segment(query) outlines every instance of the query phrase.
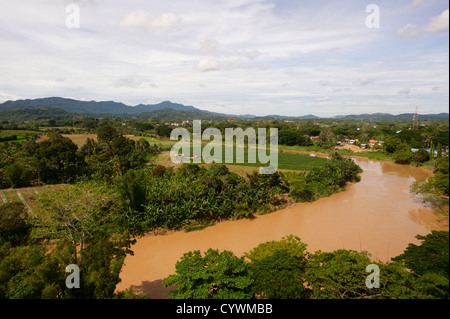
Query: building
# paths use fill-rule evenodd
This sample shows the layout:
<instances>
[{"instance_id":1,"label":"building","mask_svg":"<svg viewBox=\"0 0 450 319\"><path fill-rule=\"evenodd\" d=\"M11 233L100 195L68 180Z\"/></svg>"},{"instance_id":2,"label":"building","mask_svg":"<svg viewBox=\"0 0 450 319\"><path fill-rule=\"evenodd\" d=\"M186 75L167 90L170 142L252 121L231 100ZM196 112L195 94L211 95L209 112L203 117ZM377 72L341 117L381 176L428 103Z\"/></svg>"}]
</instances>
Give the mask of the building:
<instances>
[{"instance_id":1,"label":"building","mask_svg":"<svg viewBox=\"0 0 450 319\"><path fill-rule=\"evenodd\" d=\"M371 140L373 139L369 140L369 146L373 148L375 144L379 143L378 142L378 140Z\"/></svg>"}]
</instances>

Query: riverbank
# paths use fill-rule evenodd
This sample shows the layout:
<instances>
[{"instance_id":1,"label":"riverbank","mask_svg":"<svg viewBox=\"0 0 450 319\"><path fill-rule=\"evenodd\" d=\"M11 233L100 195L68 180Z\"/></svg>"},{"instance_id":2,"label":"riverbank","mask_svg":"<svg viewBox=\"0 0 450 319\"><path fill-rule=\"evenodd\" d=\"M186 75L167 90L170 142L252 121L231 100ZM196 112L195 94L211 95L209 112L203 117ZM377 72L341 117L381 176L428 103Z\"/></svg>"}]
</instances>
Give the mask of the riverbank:
<instances>
[{"instance_id":1,"label":"riverbank","mask_svg":"<svg viewBox=\"0 0 450 319\"><path fill-rule=\"evenodd\" d=\"M235 255L240 256L263 242L280 239L290 234L300 237L308 246L309 251L331 251L339 249L366 250L376 259L384 262L402 253L409 243L417 243L416 234L425 235L432 230L448 230L448 226L439 223L432 209L425 206L410 194L409 187L413 181L429 178L432 172L426 169L386 162L377 161L361 158L355 158L356 163L363 169L361 182L348 186L346 191L309 203L302 203L265 215L259 215L250 220L225 221L198 231L190 232L177 231L159 235L150 234L140 238L132 248L135 256L127 256L120 277L123 281L116 286L118 291L132 288L152 298L166 298L169 290L163 287L163 279L175 272L175 264L185 252L196 250L205 251L209 248L232 251Z\"/></svg>"}]
</instances>

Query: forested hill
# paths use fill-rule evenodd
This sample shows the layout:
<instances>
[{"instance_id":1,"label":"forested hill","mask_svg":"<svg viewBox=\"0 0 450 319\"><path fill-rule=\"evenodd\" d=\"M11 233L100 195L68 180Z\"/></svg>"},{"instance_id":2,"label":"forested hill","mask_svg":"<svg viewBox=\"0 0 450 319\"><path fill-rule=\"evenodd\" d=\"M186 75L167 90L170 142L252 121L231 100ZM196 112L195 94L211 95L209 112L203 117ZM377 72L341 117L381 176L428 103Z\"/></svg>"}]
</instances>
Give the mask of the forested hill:
<instances>
[{"instance_id":1,"label":"forested hill","mask_svg":"<svg viewBox=\"0 0 450 319\"><path fill-rule=\"evenodd\" d=\"M217 119L227 117L272 119L276 120L285 119L319 119L320 117L311 114L302 116L291 116L273 115L260 117L248 114L244 115L234 115L211 112L206 110L202 110L195 107L166 101L156 104L141 104L134 106L130 106L120 102L108 101L83 101L58 97L48 97L50 98L31 99L8 101L0 104L0 119L10 121L30 121L50 119L62 119L69 118L75 115L87 115L97 117L118 116L131 117L133 116L148 119L161 119L173 121L177 121L189 119L202 119L206 120ZM325 117L325 118L363 120L387 120L391 121L402 120L412 120L414 114L408 113L396 115L385 113L375 113L373 114L345 115ZM422 121L436 121L449 120L449 113L441 113L439 114L420 114L418 118Z\"/></svg>"},{"instance_id":2,"label":"forested hill","mask_svg":"<svg viewBox=\"0 0 450 319\"><path fill-rule=\"evenodd\" d=\"M166 101L156 104L141 104L134 106L130 106L123 103L111 101L82 101L71 99L56 97L50 97L48 98L19 100L13 101L7 101L0 105L0 119L14 122L33 121L52 119L58 120L71 118L76 115L80 115L98 117L114 117L118 116L123 117L137 117L149 119L162 119L172 121L177 121L195 118L197 119L208 120L222 118L228 115L203 110L190 106Z\"/></svg>"},{"instance_id":3,"label":"forested hill","mask_svg":"<svg viewBox=\"0 0 450 319\"><path fill-rule=\"evenodd\" d=\"M7 101L0 105L0 110L17 109L28 109L51 108L58 108L70 113L93 114L137 114L146 112L150 112L167 108L175 110L192 111L202 111L192 106L186 106L182 104L173 103L169 101L165 101L158 104L147 104L149 105L140 104L136 106L130 106L123 103L111 101L83 101L57 97L48 97L50 98L31 99L11 101Z\"/></svg>"},{"instance_id":4,"label":"forested hill","mask_svg":"<svg viewBox=\"0 0 450 319\"><path fill-rule=\"evenodd\" d=\"M405 121L413 119L414 115L413 113L405 113L397 115L393 115L388 113L375 113L371 114L347 115L337 116L333 118L344 119L355 119L378 120L386 120L390 121L397 120ZM419 114L419 119L428 121L439 120L449 120L449 113L440 113L438 114Z\"/></svg>"}]
</instances>

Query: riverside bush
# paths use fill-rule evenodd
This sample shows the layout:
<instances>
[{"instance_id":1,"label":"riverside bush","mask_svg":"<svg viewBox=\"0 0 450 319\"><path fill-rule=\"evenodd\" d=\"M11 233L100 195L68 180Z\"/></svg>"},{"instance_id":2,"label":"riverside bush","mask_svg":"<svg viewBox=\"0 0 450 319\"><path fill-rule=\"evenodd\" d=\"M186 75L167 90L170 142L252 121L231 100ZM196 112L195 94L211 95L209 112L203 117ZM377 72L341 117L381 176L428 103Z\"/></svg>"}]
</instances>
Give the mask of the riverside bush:
<instances>
[{"instance_id":1,"label":"riverside bush","mask_svg":"<svg viewBox=\"0 0 450 319\"><path fill-rule=\"evenodd\" d=\"M360 182L360 177L358 174L363 170L349 158L344 158L336 154L332 156L331 160L321 167L314 168L307 173L294 174L290 176L290 195L296 202L310 202L322 197L327 197L345 187L348 182Z\"/></svg>"}]
</instances>

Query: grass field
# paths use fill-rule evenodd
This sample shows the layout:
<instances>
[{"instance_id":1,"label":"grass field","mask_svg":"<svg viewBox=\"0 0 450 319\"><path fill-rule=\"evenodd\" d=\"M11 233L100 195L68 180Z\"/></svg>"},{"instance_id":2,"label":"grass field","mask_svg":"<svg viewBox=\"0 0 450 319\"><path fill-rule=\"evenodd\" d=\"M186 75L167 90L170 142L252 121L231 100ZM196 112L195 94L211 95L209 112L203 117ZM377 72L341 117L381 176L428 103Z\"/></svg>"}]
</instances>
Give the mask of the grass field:
<instances>
[{"instance_id":1,"label":"grass field","mask_svg":"<svg viewBox=\"0 0 450 319\"><path fill-rule=\"evenodd\" d=\"M315 145L309 146L302 146L294 145L296 146L279 145L279 150L284 151L288 151L307 152L325 152L325 150L320 147ZM329 150L329 152L332 152L332 150Z\"/></svg>"},{"instance_id":2,"label":"grass field","mask_svg":"<svg viewBox=\"0 0 450 319\"><path fill-rule=\"evenodd\" d=\"M79 148L85 144L88 138L90 138L96 140L97 140L97 134L62 134L62 136L70 138L78 147ZM36 142L40 142L45 140L49 138L48 137L47 135L41 135L36 141Z\"/></svg>"},{"instance_id":3,"label":"grass field","mask_svg":"<svg viewBox=\"0 0 450 319\"><path fill-rule=\"evenodd\" d=\"M319 167L323 165L327 162L326 158L315 156L311 156L307 154L301 154L293 152L278 152L278 169L284 170L303 171L308 171L315 167ZM244 154L243 163L239 163L236 159L236 147L233 147L233 160L231 161L225 161L225 155L232 147L230 146L222 146L221 150L221 154L215 154L212 150L212 156L208 156L209 161L230 165L253 167L259 167L273 165L275 164L270 162L267 163L262 163L259 159L257 151L256 154L256 162L251 163L248 158L249 148L244 148ZM202 143L202 154L204 155L208 153L208 151L204 149L206 145ZM193 154L192 146L189 154ZM155 161L159 160L156 157ZM202 163L206 163L203 160Z\"/></svg>"},{"instance_id":4,"label":"grass field","mask_svg":"<svg viewBox=\"0 0 450 319\"><path fill-rule=\"evenodd\" d=\"M341 155L348 156L354 156L365 157L370 159L388 161L393 161L393 157L392 154L390 154L383 152L370 151L354 152L350 150L344 149L345 150L340 150L337 152Z\"/></svg>"},{"instance_id":5,"label":"grass field","mask_svg":"<svg viewBox=\"0 0 450 319\"><path fill-rule=\"evenodd\" d=\"M27 134L31 135L36 134L36 135L39 134L39 133L35 131L19 130L0 130L0 137L11 136L11 135L24 136Z\"/></svg>"},{"instance_id":6,"label":"grass field","mask_svg":"<svg viewBox=\"0 0 450 319\"><path fill-rule=\"evenodd\" d=\"M171 148L177 141L172 141L169 139L159 139L155 137L140 136L128 135L124 135L127 137L134 140L138 140L142 138L143 138L148 141L151 146L155 145L153 144L162 145L162 150L170 150Z\"/></svg>"},{"instance_id":7,"label":"grass field","mask_svg":"<svg viewBox=\"0 0 450 319\"><path fill-rule=\"evenodd\" d=\"M25 140L26 140L27 136L31 136L34 135L38 136L40 134L39 133L35 131L17 130L0 130L0 144L4 143L13 142L19 142ZM3 141L3 138L12 137L12 136L16 136L15 140L11 140Z\"/></svg>"}]
</instances>

